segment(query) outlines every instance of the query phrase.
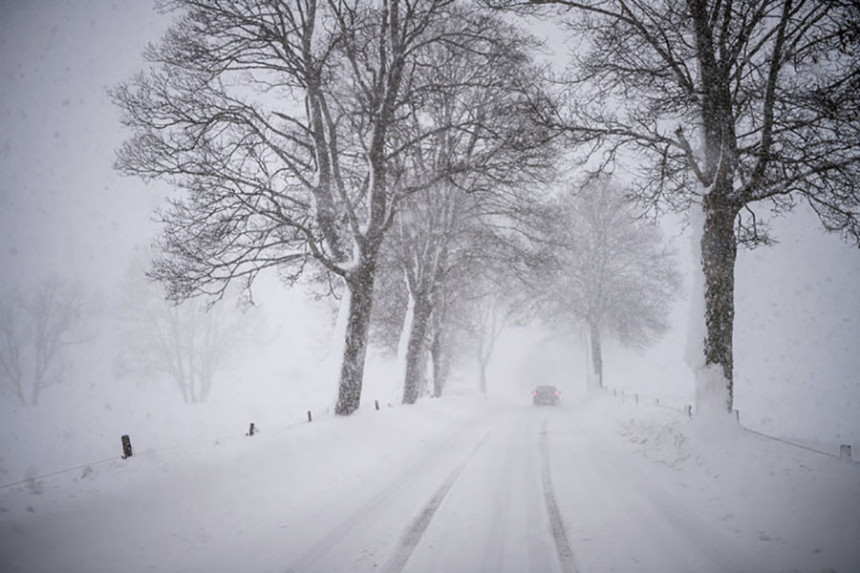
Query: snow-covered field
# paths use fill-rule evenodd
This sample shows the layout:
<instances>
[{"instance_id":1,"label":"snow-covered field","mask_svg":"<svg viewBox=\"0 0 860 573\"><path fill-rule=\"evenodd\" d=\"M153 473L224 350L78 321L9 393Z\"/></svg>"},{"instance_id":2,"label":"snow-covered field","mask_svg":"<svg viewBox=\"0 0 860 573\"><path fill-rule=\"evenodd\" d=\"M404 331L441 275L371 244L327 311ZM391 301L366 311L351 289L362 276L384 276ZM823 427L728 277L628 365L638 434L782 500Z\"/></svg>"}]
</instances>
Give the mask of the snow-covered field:
<instances>
[{"instance_id":1,"label":"snow-covered field","mask_svg":"<svg viewBox=\"0 0 860 573\"><path fill-rule=\"evenodd\" d=\"M494 401L471 396L454 396L405 407L366 408L347 420L323 414L313 421L266 430L252 437L237 435L156 451L141 450L128 460L119 459L0 489L0 561L3 571L393 571L858 571L860 555L860 465L777 442L734 428L700 428L673 410L600 396L555 408L535 408L526 401Z\"/></svg>"}]
</instances>

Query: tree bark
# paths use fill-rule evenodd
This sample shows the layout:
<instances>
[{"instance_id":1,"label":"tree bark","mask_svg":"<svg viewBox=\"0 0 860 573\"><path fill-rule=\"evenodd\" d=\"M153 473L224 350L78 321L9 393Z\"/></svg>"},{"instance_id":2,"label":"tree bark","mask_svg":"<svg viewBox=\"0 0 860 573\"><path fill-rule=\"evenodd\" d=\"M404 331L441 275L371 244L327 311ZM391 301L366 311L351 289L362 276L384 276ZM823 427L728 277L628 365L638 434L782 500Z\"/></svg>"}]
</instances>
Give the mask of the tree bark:
<instances>
[{"instance_id":1,"label":"tree bark","mask_svg":"<svg viewBox=\"0 0 860 573\"><path fill-rule=\"evenodd\" d=\"M337 415L349 415L358 409L360 403L373 296L373 288L376 260L375 255L362 260L357 268L346 277L347 293L349 297L349 311L346 330L344 351L339 384L339 393L335 411Z\"/></svg>"},{"instance_id":2,"label":"tree bark","mask_svg":"<svg viewBox=\"0 0 860 573\"><path fill-rule=\"evenodd\" d=\"M734 271L737 253L737 243L734 230L734 223L739 211L737 207L725 200L724 196L716 189L705 197L704 206L705 221L701 245L702 266L705 280L705 319L706 331L704 343L705 365L717 365L721 368L725 381L725 406L730 413L733 408L733 348L734 290Z\"/></svg>"},{"instance_id":3,"label":"tree bark","mask_svg":"<svg viewBox=\"0 0 860 573\"><path fill-rule=\"evenodd\" d=\"M433 334L430 352L432 358L433 372L433 395L436 397L442 397L447 380L448 370L448 358L445 350L442 330L438 327Z\"/></svg>"},{"instance_id":4,"label":"tree bark","mask_svg":"<svg viewBox=\"0 0 860 573\"><path fill-rule=\"evenodd\" d=\"M592 375L597 384L597 388L603 389L603 367L600 331L599 327L595 321L589 321L589 334L592 364Z\"/></svg>"},{"instance_id":5,"label":"tree bark","mask_svg":"<svg viewBox=\"0 0 860 573\"><path fill-rule=\"evenodd\" d=\"M425 343L430 316L432 312L432 306L423 294L418 293L415 297L413 311L413 315L407 347L405 362L405 372L403 404L413 404L417 401L425 374L426 361L422 359L427 347Z\"/></svg>"}]
</instances>

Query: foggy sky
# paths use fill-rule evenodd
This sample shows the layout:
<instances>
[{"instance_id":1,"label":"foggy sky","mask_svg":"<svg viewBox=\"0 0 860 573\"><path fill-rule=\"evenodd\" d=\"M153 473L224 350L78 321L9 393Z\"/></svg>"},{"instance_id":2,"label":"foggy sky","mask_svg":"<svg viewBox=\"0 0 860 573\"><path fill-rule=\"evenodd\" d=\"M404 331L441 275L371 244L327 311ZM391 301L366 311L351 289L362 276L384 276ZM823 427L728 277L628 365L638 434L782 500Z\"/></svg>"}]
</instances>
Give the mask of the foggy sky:
<instances>
[{"instance_id":1,"label":"foggy sky","mask_svg":"<svg viewBox=\"0 0 860 573\"><path fill-rule=\"evenodd\" d=\"M136 179L121 176L112 169L115 149L126 136L118 121L118 114L109 101L105 90L143 66L140 55L147 42L159 39L165 19L154 11L150 1L56 0L32 2L20 0L0 3L0 214L0 262L3 283L29 284L46 276L66 277L108 292L122 274L133 245L149 243L157 228L150 221L159 193Z\"/></svg>"}]
</instances>

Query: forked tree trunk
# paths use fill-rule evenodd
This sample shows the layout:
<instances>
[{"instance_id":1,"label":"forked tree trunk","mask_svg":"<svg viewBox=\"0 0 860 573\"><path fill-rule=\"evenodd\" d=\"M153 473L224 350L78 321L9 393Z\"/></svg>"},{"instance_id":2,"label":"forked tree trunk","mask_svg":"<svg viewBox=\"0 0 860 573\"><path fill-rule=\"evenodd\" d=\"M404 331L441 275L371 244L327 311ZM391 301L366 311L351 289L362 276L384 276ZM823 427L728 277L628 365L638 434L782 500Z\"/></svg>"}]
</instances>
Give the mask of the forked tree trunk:
<instances>
[{"instance_id":1,"label":"forked tree trunk","mask_svg":"<svg viewBox=\"0 0 860 573\"><path fill-rule=\"evenodd\" d=\"M373 256L370 260L365 259L346 279L349 306L345 337L345 343L339 385L339 392L335 410L337 415L350 415L358 409L360 403L370 321L373 298L373 285L376 260Z\"/></svg>"}]
</instances>

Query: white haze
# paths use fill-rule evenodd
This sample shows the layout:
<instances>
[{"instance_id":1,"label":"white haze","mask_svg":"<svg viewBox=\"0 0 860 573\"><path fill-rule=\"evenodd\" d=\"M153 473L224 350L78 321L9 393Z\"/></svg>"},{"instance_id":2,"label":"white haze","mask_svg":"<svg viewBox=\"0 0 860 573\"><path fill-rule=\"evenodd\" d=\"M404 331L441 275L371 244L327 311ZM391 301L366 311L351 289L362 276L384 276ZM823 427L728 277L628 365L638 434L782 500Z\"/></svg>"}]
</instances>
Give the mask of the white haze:
<instances>
[{"instance_id":1,"label":"white haze","mask_svg":"<svg viewBox=\"0 0 860 573\"><path fill-rule=\"evenodd\" d=\"M467 363L455 372L449 395L441 404L419 404L412 419L407 408L387 409L399 403L398 369L386 354L370 349L362 409L357 420L337 420L328 413L337 394L332 366L333 308L298 291L288 292L268 276L254 293L267 334L229 370L216 377L210 404L186 406L166 378L144 382L118 377L114 368L116 326L112 313L122 278L135 249L152 241L157 231L151 212L168 192L162 185L121 177L111 169L114 151L125 137L105 90L142 67L141 50L160 35L166 24L149 3L96 0L24 2L3 0L0 9L0 292L28 289L50 275L82 286L95 304L91 311L94 337L72 349L64 383L47 389L38 408L18 408L10 391L0 390L0 486L26 480L47 490L40 499L26 484L0 489L0 524L5 532L34 509L52 518L51 507L63 508L83 483L97 512L88 514L94 535L110 533L96 523L105 502L96 491L119 496L131 480L156 499L172 472L181 471L180 493L191 487L199 461L219 475L236 460L249 461L242 442L231 441L226 455L210 449L215 441L240 437L254 420L272 448L280 437L318 451L295 457L317 465L330 488L308 483L310 496L336 491L346 480L367 478L365 463L345 458L343 474L336 460L321 461L325 454L350 456L336 436L355 429L354 444L395 472L402 465L383 451L407 452L409 436L433 444L482 410L483 401L472 398L478 377ZM736 405L744 426L836 453L840 444L851 444L856 456L860 448L860 255L837 237L823 234L811 212L802 208L773 224L778 245L740 253L737 266L735 339ZM508 408L528 405L528 391L539 380L561 387L566 409L612 443L638 467L642 450L650 456L680 455L671 438L688 431L682 419L670 418L665 432L647 413L638 427L630 420L643 414L619 412L603 400L595 407L606 419L572 408L584 395L585 349L578 337L559 338L535 328L517 327L504 332L488 371L493 420ZM693 376L684 361L689 303L685 298L674 305L672 330L651 348L635 351L607 343L604 375L607 386L680 407L693 401ZM829 483L855 480L825 458L796 459L781 449L763 467L788 474L804 463ZM703 466L682 465L682 476L702 485L724 453L706 455L691 446L689 451L707 458ZM119 461L96 465L119 455L122 434L130 434L140 455L133 478ZM640 432L654 446L631 446L616 434L617 420L628 420L625 432ZM689 292L691 271L686 233L677 232L675 243L685 268ZM206 546L190 541L187 568L202 569ZM243 523L221 516L213 536L229 537ZM782 482L772 500L783 501L802 480ZM304 423L309 409L324 428L304 425L293 438L288 427ZM205 450L199 453L167 454L165 449L196 443ZM386 412L383 422L368 421L377 400ZM762 510L761 523L778 523L781 513ZM250 473L288 471L280 464L262 465ZM0 540L0 557L12 555L9 539ZM792 543L810 533L803 529L785 535ZM271 565L274 553L255 556L261 566ZM403 427L404 439L378 443ZM95 468L94 486L82 477L88 467ZM296 511L310 513L313 505L294 502ZM184 554L180 545L170 545L169 558ZM842 532L858 531L857 514ZM263 538L263 548L277 547L277 538ZM75 471L52 478L34 479L71 468ZM22 571L37 558L21 555ZM847 507L858 508L856 485ZM755 539L751 516L744 533ZM759 444L739 449L759 455ZM231 555L238 565L251 556ZM731 483L716 488L727 497ZM615 566L592 556L596 566ZM136 571L148 562L140 560L129 568ZM568 423L554 413L551 424ZM145 467L147 451L156 463ZM672 479L659 472L652 479ZM838 554L840 564L852 557ZM193 524L183 534L195 535Z\"/></svg>"}]
</instances>

